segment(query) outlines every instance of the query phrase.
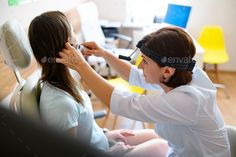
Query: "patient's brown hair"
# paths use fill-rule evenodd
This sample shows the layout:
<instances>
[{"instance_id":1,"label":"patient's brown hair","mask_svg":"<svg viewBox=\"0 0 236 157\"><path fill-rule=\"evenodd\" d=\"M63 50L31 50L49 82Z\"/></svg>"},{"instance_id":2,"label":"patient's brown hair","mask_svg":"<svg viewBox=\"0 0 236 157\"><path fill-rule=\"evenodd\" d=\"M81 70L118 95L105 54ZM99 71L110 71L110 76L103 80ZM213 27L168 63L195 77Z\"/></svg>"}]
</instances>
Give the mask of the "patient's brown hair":
<instances>
[{"instance_id":1,"label":"patient's brown hair","mask_svg":"<svg viewBox=\"0 0 236 157\"><path fill-rule=\"evenodd\" d=\"M42 83L46 81L52 85L57 87L65 91L74 97L75 100L83 104L83 100L76 88L76 82L72 77L70 73L68 68L62 64L55 63L55 58L59 58L59 52L64 48L65 44L71 36L71 28L69 23L65 15L58 11L50 11L52 12L47 12L40 15L34 18L30 24L29 29L29 40L35 57L37 61L42 67L42 75L40 79Z\"/></svg>"}]
</instances>

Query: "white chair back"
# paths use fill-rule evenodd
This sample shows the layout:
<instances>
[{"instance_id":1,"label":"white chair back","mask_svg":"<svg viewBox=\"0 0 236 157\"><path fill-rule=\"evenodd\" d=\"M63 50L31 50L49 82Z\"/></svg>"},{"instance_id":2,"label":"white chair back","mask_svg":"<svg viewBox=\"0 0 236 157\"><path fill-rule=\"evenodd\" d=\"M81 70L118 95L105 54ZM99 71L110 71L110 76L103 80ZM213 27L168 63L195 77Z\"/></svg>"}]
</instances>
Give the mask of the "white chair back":
<instances>
[{"instance_id":1,"label":"white chair back","mask_svg":"<svg viewBox=\"0 0 236 157\"><path fill-rule=\"evenodd\" d=\"M32 50L26 33L19 22L15 20L11 20L3 24L0 29L0 47L4 58L7 65L12 69L15 74L16 78L18 82L11 98L10 107L15 112L33 120L40 120L38 104L39 100L40 92L40 87L37 83L37 79L33 81L31 80L23 80L18 70L26 68L30 65L31 62Z\"/></svg>"}]
</instances>

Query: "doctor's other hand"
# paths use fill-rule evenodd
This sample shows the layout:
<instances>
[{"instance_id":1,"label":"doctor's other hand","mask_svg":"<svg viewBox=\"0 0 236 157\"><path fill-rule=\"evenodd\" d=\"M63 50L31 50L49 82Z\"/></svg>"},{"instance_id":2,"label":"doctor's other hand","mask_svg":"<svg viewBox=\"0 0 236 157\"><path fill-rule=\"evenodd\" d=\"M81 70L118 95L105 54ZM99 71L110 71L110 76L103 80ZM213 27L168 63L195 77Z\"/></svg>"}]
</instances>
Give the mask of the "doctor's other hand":
<instances>
[{"instance_id":1,"label":"doctor's other hand","mask_svg":"<svg viewBox=\"0 0 236 157\"><path fill-rule=\"evenodd\" d=\"M95 42L91 41L93 42L85 42L81 44L85 47L86 47L86 50L82 52L84 56L89 56L93 55L99 57L104 57L106 54L107 52L108 54L107 50L100 46Z\"/></svg>"},{"instance_id":2,"label":"doctor's other hand","mask_svg":"<svg viewBox=\"0 0 236 157\"><path fill-rule=\"evenodd\" d=\"M70 68L76 70L84 64L86 64L86 61L84 57L81 52L78 51L67 42L65 45L65 47L60 53L59 51L59 56L62 58L56 58L56 62L58 63L61 63Z\"/></svg>"}]
</instances>

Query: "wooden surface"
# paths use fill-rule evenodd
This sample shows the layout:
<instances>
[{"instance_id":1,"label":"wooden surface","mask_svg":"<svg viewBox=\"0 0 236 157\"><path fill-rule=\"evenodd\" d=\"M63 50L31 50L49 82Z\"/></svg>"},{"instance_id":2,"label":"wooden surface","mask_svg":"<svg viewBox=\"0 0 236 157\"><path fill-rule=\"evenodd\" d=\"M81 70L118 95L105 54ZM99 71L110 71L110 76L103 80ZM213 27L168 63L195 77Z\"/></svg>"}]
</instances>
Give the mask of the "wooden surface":
<instances>
[{"instance_id":1,"label":"wooden surface","mask_svg":"<svg viewBox=\"0 0 236 157\"><path fill-rule=\"evenodd\" d=\"M5 97L10 94L10 93L14 88L17 82L15 76L13 72L4 62L4 60L1 54L0 55L0 101ZM30 65L28 68L21 70L20 71L20 72L24 79L31 75L36 68L37 68L37 64L35 60L33 58Z\"/></svg>"},{"instance_id":2,"label":"wooden surface","mask_svg":"<svg viewBox=\"0 0 236 157\"><path fill-rule=\"evenodd\" d=\"M218 89L217 93L217 97L218 105L221 111L224 118L226 124L229 124L236 125L236 72L224 72L220 71L219 73L218 71L218 79L217 76L213 73L215 72L208 72L208 74L211 79L214 83L219 83L225 85L226 89L226 90L229 94L230 98L228 99L225 94L223 89Z\"/></svg>"}]
</instances>

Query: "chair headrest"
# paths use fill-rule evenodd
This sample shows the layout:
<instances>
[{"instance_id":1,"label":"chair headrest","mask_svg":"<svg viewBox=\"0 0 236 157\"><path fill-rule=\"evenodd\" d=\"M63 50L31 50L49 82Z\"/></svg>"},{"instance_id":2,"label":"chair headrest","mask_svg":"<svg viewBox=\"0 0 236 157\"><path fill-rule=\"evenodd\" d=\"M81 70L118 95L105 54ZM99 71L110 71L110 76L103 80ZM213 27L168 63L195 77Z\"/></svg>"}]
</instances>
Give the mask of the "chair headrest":
<instances>
[{"instance_id":1,"label":"chair headrest","mask_svg":"<svg viewBox=\"0 0 236 157\"><path fill-rule=\"evenodd\" d=\"M17 68L22 69L28 67L31 61L32 50L26 33L18 21L14 20L10 20L12 21L8 21L1 26L0 31L0 42L1 52L2 52L7 64L14 70Z\"/></svg>"}]
</instances>

